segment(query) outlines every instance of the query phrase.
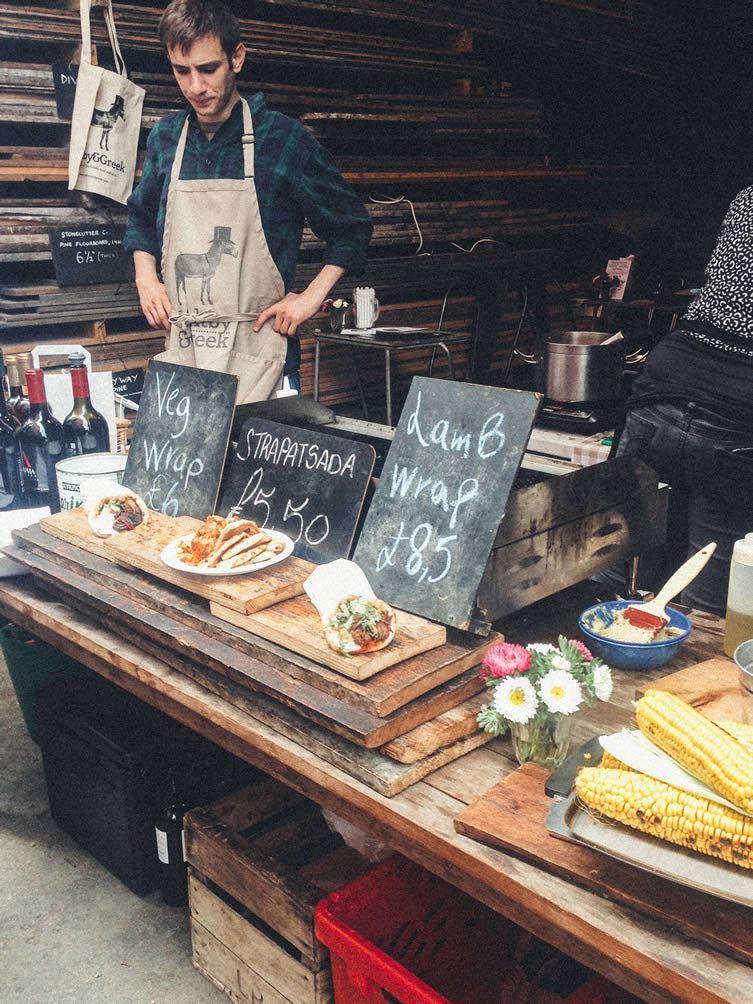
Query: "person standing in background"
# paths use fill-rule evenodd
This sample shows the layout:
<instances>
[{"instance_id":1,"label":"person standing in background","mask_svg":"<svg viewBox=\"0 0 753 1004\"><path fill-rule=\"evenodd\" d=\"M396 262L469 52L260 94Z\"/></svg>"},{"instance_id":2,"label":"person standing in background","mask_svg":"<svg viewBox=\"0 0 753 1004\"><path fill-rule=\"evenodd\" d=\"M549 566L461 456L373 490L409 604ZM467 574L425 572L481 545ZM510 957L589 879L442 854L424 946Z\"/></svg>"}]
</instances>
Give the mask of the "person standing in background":
<instances>
[{"instance_id":1,"label":"person standing in background","mask_svg":"<svg viewBox=\"0 0 753 1004\"><path fill-rule=\"evenodd\" d=\"M166 350L159 359L233 373L239 377L237 403L268 399L280 388L284 374L293 390L300 389L298 327L317 312L336 282L346 273L362 274L373 226L363 204L343 178L329 155L299 122L269 109L261 92L246 100L238 91L237 79L247 55L236 17L222 0L172 0L160 19L160 33L174 76L191 109L166 116L150 132L142 176L128 203L128 224L123 247L132 255L141 308L151 326L169 331ZM301 293L291 293L304 221L326 245L322 269Z\"/></svg>"},{"instance_id":2,"label":"person standing in background","mask_svg":"<svg viewBox=\"0 0 753 1004\"><path fill-rule=\"evenodd\" d=\"M701 575L682 593L682 603L720 615L725 613L730 560L734 542L753 529L753 186L740 191L730 205L706 270L704 286L674 331L658 341L633 386L616 455L637 455L671 486L670 519L691 555L711 541L717 541L717 549ZM673 554L673 567L680 565L686 554Z\"/></svg>"}]
</instances>

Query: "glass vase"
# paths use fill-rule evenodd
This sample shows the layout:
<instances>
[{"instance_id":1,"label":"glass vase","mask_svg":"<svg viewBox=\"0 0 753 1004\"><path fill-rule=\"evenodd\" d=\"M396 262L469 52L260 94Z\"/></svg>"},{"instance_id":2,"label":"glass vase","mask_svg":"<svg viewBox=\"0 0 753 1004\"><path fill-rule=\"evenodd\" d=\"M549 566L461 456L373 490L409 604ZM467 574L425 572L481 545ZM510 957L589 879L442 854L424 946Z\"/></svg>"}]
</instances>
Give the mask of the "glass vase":
<instances>
[{"instance_id":1,"label":"glass vase","mask_svg":"<svg viewBox=\"0 0 753 1004\"><path fill-rule=\"evenodd\" d=\"M566 757L570 746L571 720L573 716L559 715L549 715L541 718L536 718L525 724L510 724L510 730L514 752L520 764L531 761L551 769L560 765Z\"/></svg>"}]
</instances>

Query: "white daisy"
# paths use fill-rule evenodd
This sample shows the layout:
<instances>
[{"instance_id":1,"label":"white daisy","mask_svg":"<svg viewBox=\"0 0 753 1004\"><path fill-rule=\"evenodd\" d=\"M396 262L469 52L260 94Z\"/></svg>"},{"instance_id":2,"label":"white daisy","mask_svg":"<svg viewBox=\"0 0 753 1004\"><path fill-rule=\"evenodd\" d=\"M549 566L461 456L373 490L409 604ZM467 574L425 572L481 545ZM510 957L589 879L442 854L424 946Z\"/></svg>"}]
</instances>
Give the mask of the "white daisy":
<instances>
[{"instance_id":1,"label":"white daisy","mask_svg":"<svg viewBox=\"0 0 753 1004\"><path fill-rule=\"evenodd\" d=\"M535 715L538 704L535 688L526 677L514 676L508 676L502 680L495 690L492 705L499 714L510 722L518 724L525 724Z\"/></svg>"},{"instance_id":2,"label":"white daisy","mask_svg":"<svg viewBox=\"0 0 753 1004\"><path fill-rule=\"evenodd\" d=\"M552 669L539 681L539 689L542 700L550 712L568 715L576 711L584 698L580 683L570 673L563 669Z\"/></svg>"},{"instance_id":3,"label":"white daisy","mask_svg":"<svg viewBox=\"0 0 753 1004\"><path fill-rule=\"evenodd\" d=\"M556 670L569 672L571 669L571 664L569 660L565 655L559 653L551 658L551 667Z\"/></svg>"},{"instance_id":4,"label":"white daisy","mask_svg":"<svg viewBox=\"0 0 753 1004\"><path fill-rule=\"evenodd\" d=\"M558 651L554 645L546 643L532 643L527 646L528 651L532 654L536 653L541 654L545 654Z\"/></svg>"},{"instance_id":5,"label":"white daisy","mask_svg":"<svg viewBox=\"0 0 753 1004\"><path fill-rule=\"evenodd\" d=\"M604 663L594 668L593 677L593 687L597 698L602 701L608 701L611 695L613 687L613 682L610 667Z\"/></svg>"}]
</instances>

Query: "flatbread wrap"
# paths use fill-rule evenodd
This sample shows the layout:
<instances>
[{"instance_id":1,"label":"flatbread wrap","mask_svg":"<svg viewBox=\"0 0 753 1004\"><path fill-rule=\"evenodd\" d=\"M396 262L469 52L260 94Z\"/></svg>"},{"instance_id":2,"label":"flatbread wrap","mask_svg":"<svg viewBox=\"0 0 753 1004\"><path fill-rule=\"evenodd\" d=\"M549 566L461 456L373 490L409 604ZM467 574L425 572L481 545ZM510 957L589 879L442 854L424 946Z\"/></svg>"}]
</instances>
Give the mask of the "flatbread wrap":
<instances>
[{"instance_id":1,"label":"flatbread wrap","mask_svg":"<svg viewBox=\"0 0 753 1004\"><path fill-rule=\"evenodd\" d=\"M127 488L110 492L96 499L88 506L88 523L97 536L107 537L119 532L125 532L147 523L149 519L149 510L142 498Z\"/></svg>"},{"instance_id":2,"label":"flatbread wrap","mask_svg":"<svg viewBox=\"0 0 753 1004\"><path fill-rule=\"evenodd\" d=\"M395 635L397 620L395 610L385 602L376 598L362 595L351 594L345 597L337 604L323 624L324 635L329 646L336 651L348 655L362 655L382 649L392 641Z\"/></svg>"}]
</instances>

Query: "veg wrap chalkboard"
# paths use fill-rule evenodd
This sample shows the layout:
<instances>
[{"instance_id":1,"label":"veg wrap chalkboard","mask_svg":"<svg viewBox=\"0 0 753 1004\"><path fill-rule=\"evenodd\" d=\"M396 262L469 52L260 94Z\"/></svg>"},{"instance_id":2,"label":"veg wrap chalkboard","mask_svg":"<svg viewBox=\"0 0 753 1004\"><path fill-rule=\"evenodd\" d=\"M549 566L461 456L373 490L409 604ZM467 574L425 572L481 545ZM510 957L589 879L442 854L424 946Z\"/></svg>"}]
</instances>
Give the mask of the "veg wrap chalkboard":
<instances>
[{"instance_id":1,"label":"veg wrap chalkboard","mask_svg":"<svg viewBox=\"0 0 753 1004\"><path fill-rule=\"evenodd\" d=\"M474 601L541 399L534 393L414 377L353 557L366 574L377 595L398 607L445 624L476 631L489 630L473 620Z\"/></svg>"},{"instance_id":2,"label":"veg wrap chalkboard","mask_svg":"<svg viewBox=\"0 0 753 1004\"><path fill-rule=\"evenodd\" d=\"M151 360L148 366L123 479L125 485L143 497L149 507L170 516L187 515L202 519L214 512L227 450L237 388L237 376Z\"/></svg>"},{"instance_id":3,"label":"veg wrap chalkboard","mask_svg":"<svg viewBox=\"0 0 753 1004\"><path fill-rule=\"evenodd\" d=\"M260 526L284 532L295 541L294 554L317 564L347 556L375 462L375 449L371 446L315 430L303 429L259 418L250 418L243 425L239 436L236 455L232 458L218 509L219 514L228 515L231 511L256 521Z\"/></svg>"}]
</instances>

